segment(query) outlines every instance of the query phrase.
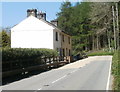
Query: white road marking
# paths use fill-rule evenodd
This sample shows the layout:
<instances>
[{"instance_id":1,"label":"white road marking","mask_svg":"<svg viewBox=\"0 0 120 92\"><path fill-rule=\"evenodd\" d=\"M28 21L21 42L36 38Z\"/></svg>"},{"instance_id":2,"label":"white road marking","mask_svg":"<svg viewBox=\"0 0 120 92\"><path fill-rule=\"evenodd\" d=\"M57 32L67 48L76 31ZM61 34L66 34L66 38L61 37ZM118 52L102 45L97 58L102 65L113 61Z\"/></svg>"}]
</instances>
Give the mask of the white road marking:
<instances>
[{"instance_id":1,"label":"white road marking","mask_svg":"<svg viewBox=\"0 0 120 92\"><path fill-rule=\"evenodd\" d=\"M110 62L109 73L107 83L106 90L109 90L110 79L111 73L111 69L112 61Z\"/></svg>"},{"instance_id":2,"label":"white road marking","mask_svg":"<svg viewBox=\"0 0 120 92\"><path fill-rule=\"evenodd\" d=\"M43 89L41 88L37 89L39 90Z\"/></svg>"},{"instance_id":3,"label":"white road marking","mask_svg":"<svg viewBox=\"0 0 120 92\"><path fill-rule=\"evenodd\" d=\"M54 83L66 77L68 75L64 75L64 76L52 82L53 83Z\"/></svg>"},{"instance_id":4,"label":"white road marking","mask_svg":"<svg viewBox=\"0 0 120 92\"><path fill-rule=\"evenodd\" d=\"M2 92L2 87L0 85L0 92Z\"/></svg>"},{"instance_id":5,"label":"white road marking","mask_svg":"<svg viewBox=\"0 0 120 92\"><path fill-rule=\"evenodd\" d=\"M33 92L38 92L36 91L43 89L41 88L40 88L35 91Z\"/></svg>"},{"instance_id":6,"label":"white road marking","mask_svg":"<svg viewBox=\"0 0 120 92\"><path fill-rule=\"evenodd\" d=\"M70 72L71 73L77 72L75 71L77 70Z\"/></svg>"},{"instance_id":7,"label":"white road marking","mask_svg":"<svg viewBox=\"0 0 120 92\"><path fill-rule=\"evenodd\" d=\"M53 83L54 83L66 77L68 75L64 75L64 76L52 82ZM71 72L69 73L73 73L77 71L78 70L75 70Z\"/></svg>"},{"instance_id":8,"label":"white road marking","mask_svg":"<svg viewBox=\"0 0 120 92\"><path fill-rule=\"evenodd\" d=\"M78 70L75 70L71 72L69 73L73 73L77 71Z\"/></svg>"}]
</instances>

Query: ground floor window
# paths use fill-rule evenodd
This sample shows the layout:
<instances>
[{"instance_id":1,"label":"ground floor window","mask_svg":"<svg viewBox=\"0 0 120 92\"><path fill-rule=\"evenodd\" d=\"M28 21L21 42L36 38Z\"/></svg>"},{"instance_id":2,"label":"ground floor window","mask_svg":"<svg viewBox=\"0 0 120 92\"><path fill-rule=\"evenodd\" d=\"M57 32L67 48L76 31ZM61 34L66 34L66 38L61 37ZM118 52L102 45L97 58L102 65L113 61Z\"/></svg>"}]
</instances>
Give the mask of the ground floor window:
<instances>
[{"instance_id":1,"label":"ground floor window","mask_svg":"<svg viewBox=\"0 0 120 92\"><path fill-rule=\"evenodd\" d=\"M57 52L59 52L59 48L56 48Z\"/></svg>"},{"instance_id":2,"label":"ground floor window","mask_svg":"<svg viewBox=\"0 0 120 92\"><path fill-rule=\"evenodd\" d=\"M66 56L68 56L68 49L66 47Z\"/></svg>"},{"instance_id":3,"label":"ground floor window","mask_svg":"<svg viewBox=\"0 0 120 92\"><path fill-rule=\"evenodd\" d=\"M65 56L65 49L63 47L63 56Z\"/></svg>"}]
</instances>

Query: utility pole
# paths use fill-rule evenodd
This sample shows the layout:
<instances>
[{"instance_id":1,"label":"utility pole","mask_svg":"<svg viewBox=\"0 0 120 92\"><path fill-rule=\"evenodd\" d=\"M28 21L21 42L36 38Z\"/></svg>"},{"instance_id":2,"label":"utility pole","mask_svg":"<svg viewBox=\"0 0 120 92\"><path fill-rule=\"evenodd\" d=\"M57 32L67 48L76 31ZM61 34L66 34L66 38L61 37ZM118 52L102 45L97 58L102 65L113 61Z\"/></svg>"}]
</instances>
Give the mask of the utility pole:
<instances>
[{"instance_id":1,"label":"utility pole","mask_svg":"<svg viewBox=\"0 0 120 92\"><path fill-rule=\"evenodd\" d=\"M118 1L116 4L116 16L117 28L117 48L119 49L120 44L119 43L119 22L118 15L119 17L118 12Z\"/></svg>"},{"instance_id":2,"label":"utility pole","mask_svg":"<svg viewBox=\"0 0 120 92\"><path fill-rule=\"evenodd\" d=\"M112 6L113 19L113 23L114 35L114 45L115 51L117 47L116 46L116 33L115 20L115 15L114 6Z\"/></svg>"}]
</instances>

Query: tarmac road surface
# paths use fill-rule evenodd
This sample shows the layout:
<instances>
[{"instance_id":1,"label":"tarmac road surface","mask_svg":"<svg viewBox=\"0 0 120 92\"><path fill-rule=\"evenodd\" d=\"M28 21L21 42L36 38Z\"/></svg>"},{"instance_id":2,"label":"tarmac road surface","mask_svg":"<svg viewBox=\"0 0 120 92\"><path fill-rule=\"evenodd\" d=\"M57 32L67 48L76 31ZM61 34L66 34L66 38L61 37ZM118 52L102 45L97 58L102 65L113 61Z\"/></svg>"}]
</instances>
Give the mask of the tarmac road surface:
<instances>
[{"instance_id":1,"label":"tarmac road surface","mask_svg":"<svg viewBox=\"0 0 120 92\"><path fill-rule=\"evenodd\" d=\"M2 90L35 90L35 92L36 92L39 90L109 90L109 86L110 76L111 70L112 56L94 56L92 57L91 57L71 63L57 69L53 69L49 71L36 75L31 77L20 80L6 85L2 86Z\"/></svg>"}]
</instances>

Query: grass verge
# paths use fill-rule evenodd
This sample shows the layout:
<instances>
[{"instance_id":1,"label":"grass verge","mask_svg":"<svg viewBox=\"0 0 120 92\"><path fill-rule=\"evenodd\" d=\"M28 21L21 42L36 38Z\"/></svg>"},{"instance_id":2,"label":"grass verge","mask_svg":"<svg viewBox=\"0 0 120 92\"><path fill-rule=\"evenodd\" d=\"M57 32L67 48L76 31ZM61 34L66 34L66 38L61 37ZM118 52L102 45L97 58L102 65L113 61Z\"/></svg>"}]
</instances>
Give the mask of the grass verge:
<instances>
[{"instance_id":1,"label":"grass verge","mask_svg":"<svg viewBox=\"0 0 120 92\"><path fill-rule=\"evenodd\" d=\"M96 51L88 53L88 56L98 56L109 55L113 55L115 53L111 51L109 52L110 51L105 51L99 50L101 51Z\"/></svg>"},{"instance_id":2,"label":"grass verge","mask_svg":"<svg viewBox=\"0 0 120 92\"><path fill-rule=\"evenodd\" d=\"M118 51L116 51L113 56L112 63L112 74L114 78L113 83L113 87L112 85L114 91L115 90L119 90L120 92L120 50Z\"/></svg>"}]
</instances>

